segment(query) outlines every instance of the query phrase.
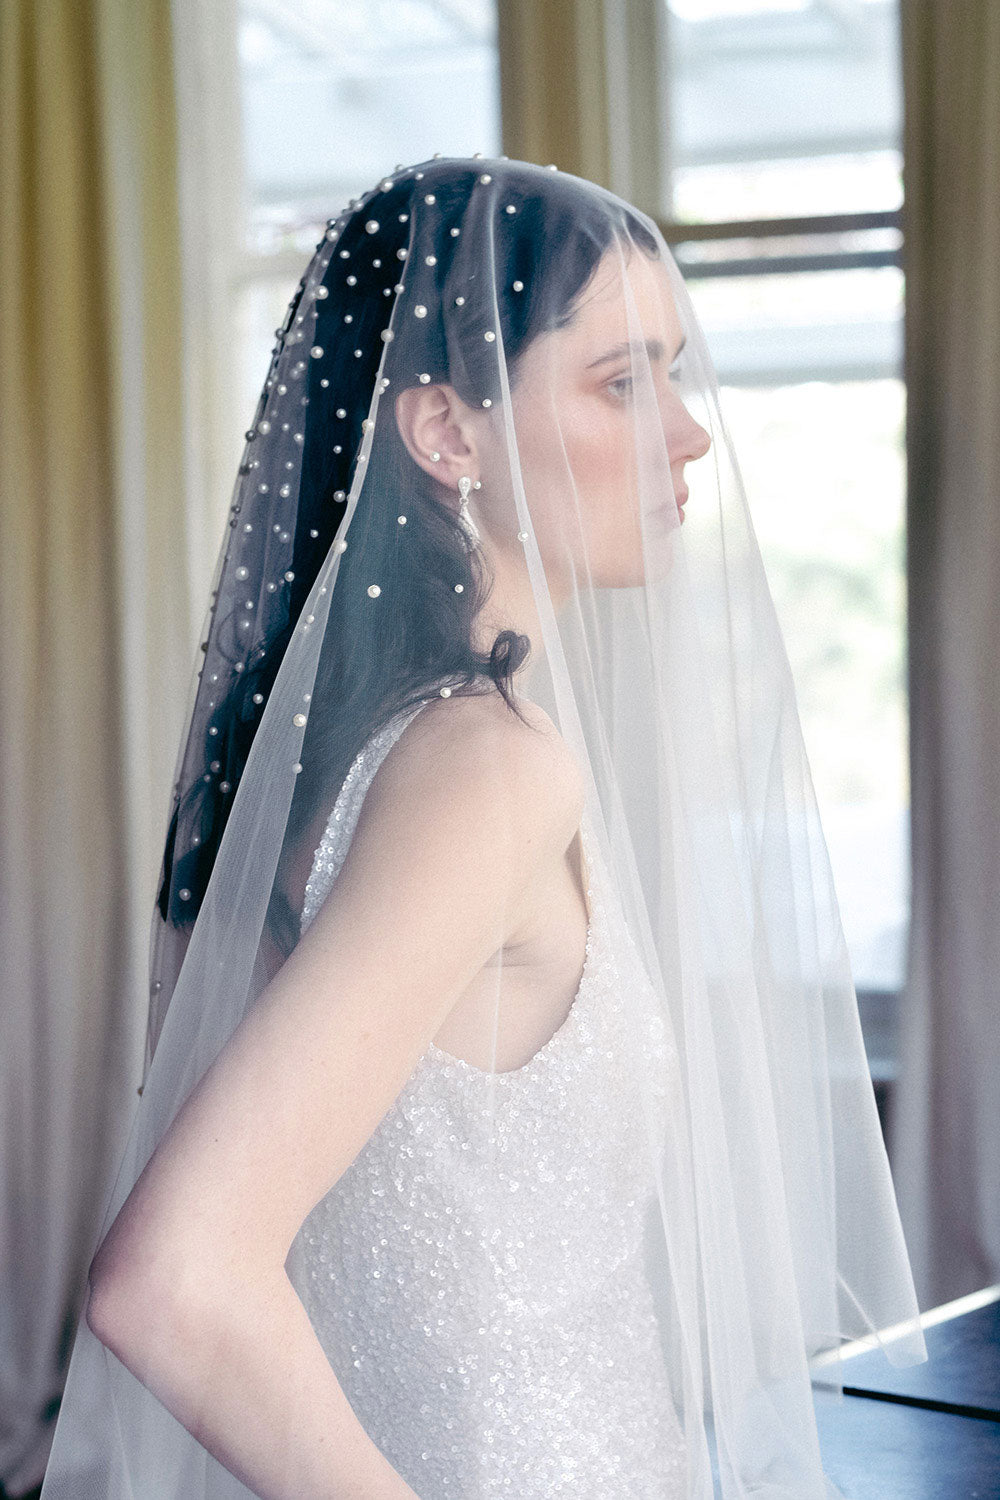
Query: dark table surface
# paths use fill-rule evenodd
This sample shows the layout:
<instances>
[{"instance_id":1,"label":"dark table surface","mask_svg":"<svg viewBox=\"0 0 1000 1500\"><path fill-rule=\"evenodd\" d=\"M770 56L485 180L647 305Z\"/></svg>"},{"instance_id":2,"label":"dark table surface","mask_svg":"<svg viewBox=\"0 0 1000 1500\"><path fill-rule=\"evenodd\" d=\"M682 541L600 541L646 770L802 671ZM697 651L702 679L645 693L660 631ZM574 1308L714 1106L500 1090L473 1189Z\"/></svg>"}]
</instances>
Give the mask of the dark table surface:
<instances>
[{"instance_id":1,"label":"dark table surface","mask_svg":"<svg viewBox=\"0 0 1000 1500\"><path fill-rule=\"evenodd\" d=\"M895 1369L880 1350L852 1353L846 1345L842 1365L844 1396L839 1399L816 1387L814 1399L825 1470L847 1500L1000 1500L1000 1287L922 1315L929 1359L925 1364Z\"/></svg>"}]
</instances>

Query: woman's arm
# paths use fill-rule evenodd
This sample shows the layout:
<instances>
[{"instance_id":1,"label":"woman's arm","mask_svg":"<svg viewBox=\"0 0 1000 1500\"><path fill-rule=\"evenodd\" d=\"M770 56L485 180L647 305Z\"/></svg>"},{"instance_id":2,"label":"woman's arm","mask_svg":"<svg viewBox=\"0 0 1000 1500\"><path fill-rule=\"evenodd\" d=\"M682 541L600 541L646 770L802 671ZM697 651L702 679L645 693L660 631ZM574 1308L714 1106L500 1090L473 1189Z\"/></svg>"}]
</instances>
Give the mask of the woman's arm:
<instances>
[{"instance_id":1,"label":"woman's arm","mask_svg":"<svg viewBox=\"0 0 1000 1500\"><path fill-rule=\"evenodd\" d=\"M430 704L387 756L368 791L344 867L316 919L182 1107L133 1189L94 1260L87 1318L95 1333L204 1446L263 1500L404 1500L413 1493L371 1441L354 1414L284 1269L289 1247L308 1213L348 1168L404 1085L454 1003L518 920L535 878L572 835L573 800L553 794L567 753L554 732L538 734L521 725L497 697Z\"/></svg>"}]
</instances>

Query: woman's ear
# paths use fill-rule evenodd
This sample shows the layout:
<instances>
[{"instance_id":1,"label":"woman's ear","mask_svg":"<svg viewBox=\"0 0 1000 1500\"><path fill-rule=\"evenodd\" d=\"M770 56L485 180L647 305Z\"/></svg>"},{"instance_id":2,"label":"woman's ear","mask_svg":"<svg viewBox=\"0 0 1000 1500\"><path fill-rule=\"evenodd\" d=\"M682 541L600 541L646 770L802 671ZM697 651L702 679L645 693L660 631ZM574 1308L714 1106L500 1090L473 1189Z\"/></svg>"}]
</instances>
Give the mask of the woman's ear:
<instances>
[{"instance_id":1,"label":"woman's ear","mask_svg":"<svg viewBox=\"0 0 1000 1500\"><path fill-rule=\"evenodd\" d=\"M470 411L451 386L441 383L407 388L397 396L395 409L397 426L403 442L414 461L430 475L449 489L457 489L458 478L466 474L474 480L478 478L478 456Z\"/></svg>"}]
</instances>

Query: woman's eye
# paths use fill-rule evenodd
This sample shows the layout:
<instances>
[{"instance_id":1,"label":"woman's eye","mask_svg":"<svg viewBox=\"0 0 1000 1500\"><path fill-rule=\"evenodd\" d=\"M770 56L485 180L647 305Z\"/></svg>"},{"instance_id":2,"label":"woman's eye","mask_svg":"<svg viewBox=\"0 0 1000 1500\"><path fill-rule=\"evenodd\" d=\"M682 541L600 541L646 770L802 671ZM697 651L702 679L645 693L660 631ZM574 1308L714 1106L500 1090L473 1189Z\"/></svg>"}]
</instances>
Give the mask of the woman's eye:
<instances>
[{"instance_id":1,"label":"woman's eye","mask_svg":"<svg viewBox=\"0 0 1000 1500\"><path fill-rule=\"evenodd\" d=\"M619 399L624 399L631 394L633 386L633 377L624 375L608 382L606 388ZM624 389L615 389L623 386Z\"/></svg>"},{"instance_id":2,"label":"woman's eye","mask_svg":"<svg viewBox=\"0 0 1000 1500\"><path fill-rule=\"evenodd\" d=\"M683 372L682 362L678 359L674 364L669 367L669 378L673 381L679 380Z\"/></svg>"}]
</instances>

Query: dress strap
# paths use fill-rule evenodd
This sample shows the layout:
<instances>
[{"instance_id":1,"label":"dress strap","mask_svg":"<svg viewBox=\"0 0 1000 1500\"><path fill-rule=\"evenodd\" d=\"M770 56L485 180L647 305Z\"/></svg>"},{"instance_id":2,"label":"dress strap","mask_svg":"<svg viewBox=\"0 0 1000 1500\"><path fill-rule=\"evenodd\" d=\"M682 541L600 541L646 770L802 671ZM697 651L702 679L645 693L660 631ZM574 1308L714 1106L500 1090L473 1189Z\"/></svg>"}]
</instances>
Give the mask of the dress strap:
<instances>
[{"instance_id":1,"label":"dress strap","mask_svg":"<svg viewBox=\"0 0 1000 1500\"><path fill-rule=\"evenodd\" d=\"M304 932L315 916L343 865L359 816L364 797L381 763L411 721L431 699L425 698L415 705L402 710L372 735L355 757L342 784L322 838L315 852L311 873L306 884L299 933Z\"/></svg>"}]
</instances>

